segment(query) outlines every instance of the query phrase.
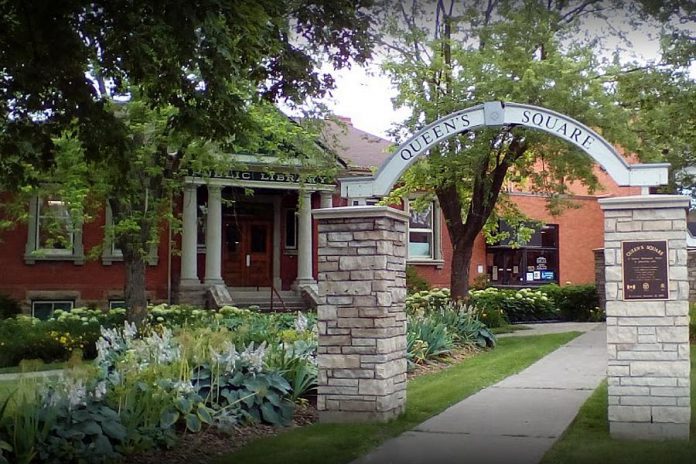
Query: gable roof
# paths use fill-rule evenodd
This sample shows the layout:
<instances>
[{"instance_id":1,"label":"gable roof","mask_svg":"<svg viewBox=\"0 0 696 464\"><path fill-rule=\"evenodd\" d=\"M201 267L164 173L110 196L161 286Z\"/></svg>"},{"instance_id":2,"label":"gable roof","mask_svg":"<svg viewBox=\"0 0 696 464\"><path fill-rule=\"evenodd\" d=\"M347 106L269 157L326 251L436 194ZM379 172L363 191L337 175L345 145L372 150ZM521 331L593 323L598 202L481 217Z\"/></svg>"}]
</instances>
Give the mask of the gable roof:
<instances>
[{"instance_id":1,"label":"gable roof","mask_svg":"<svg viewBox=\"0 0 696 464\"><path fill-rule=\"evenodd\" d=\"M370 171L379 167L391 154L389 148L394 144L390 141L364 131L353 126L350 118L344 117L335 117L335 119L326 119L322 129L322 142L328 147L335 152L338 157L345 162L351 171Z\"/></svg>"}]
</instances>

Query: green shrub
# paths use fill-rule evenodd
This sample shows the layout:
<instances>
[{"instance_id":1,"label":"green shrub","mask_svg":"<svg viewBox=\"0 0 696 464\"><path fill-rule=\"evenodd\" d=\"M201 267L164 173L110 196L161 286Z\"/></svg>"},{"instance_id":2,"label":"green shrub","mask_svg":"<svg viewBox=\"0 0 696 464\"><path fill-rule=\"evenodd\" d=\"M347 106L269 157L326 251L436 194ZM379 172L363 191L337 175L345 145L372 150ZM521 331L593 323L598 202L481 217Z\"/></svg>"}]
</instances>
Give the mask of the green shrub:
<instances>
[{"instance_id":1,"label":"green shrub","mask_svg":"<svg viewBox=\"0 0 696 464\"><path fill-rule=\"evenodd\" d=\"M470 292L470 303L480 311L490 317L490 320L482 317L489 327L494 327L496 313L502 311L506 320L511 323L520 322L526 322L558 319L558 312L550 298L540 291L527 288L519 290L488 288L484 290L474 290Z\"/></svg>"},{"instance_id":2,"label":"green shrub","mask_svg":"<svg viewBox=\"0 0 696 464\"><path fill-rule=\"evenodd\" d=\"M470 289L475 290L482 290L488 288L490 282L488 274L480 273L473 280L470 285Z\"/></svg>"},{"instance_id":3,"label":"green shrub","mask_svg":"<svg viewBox=\"0 0 696 464\"><path fill-rule=\"evenodd\" d=\"M426 317L409 317L408 321L407 342L407 356L409 360L416 363L421 362L427 359L444 355L449 353L454 345L452 334L448 330L447 326L432 316Z\"/></svg>"},{"instance_id":4,"label":"green shrub","mask_svg":"<svg viewBox=\"0 0 696 464\"><path fill-rule=\"evenodd\" d=\"M407 292L409 295L415 293L423 291L428 291L430 288L429 282L419 275L415 267L411 265L406 265L406 282Z\"/></svg>"},{"instance_id":5,"label":"green shrub","mask_svg":"<svg viewBox=\"0 0 696 464\"><path fill-rule=\"evenodd\" d=\"M482 348L491 348L495 346L496 340L495 336L489 331L487 325L479 319L479 315L473 306L467 306L457 302L450 302L449 304L437 311L430 314L431 319L444 324L452 335L455 344L462 345L476 345Z\"/></svg>"},{"instance_id":6,"label":"green shrub","mask_svg":"<svg viewBox=\"0 0 696 464\"><path fill-rule=\"evenodd\" d=\"M406 313L409 315L424 315L443 308L451 301L451 297L450 290L446 288L435 288L431 290L421 291L413 294L406 297L405 304Z\"/></svg>"},{"instance_id":7,"label":"green shrub","mask_svg":"<svg viewBox=\"0 0 696 464\"><path fill-rule=\"evenodd\" d=\"M4 294L0 294L0 319L6 319L12 317L21 313L21 307L18 301Z\"/></svg>"},{"instance_id":8,"label":"green shrub","mask_svg":"<svg viewBox=\"0 0 696 464\"><path fill-rule=\"evenodd\" d=\"M690 339L691 343L696 343L696 303L690 303L690 320L689 331Z\"/></svg>"},{"instance_id":9,"label":"green shrub","mask_svg":"<svg viewBox=\"0 0 696 464\"><path fill-rule=\"evenodd\" d=\"M567 321L575 321L579 322L598 321L604 320L604 314L599 309L599 301L596 286L591 284L587 285L569 285L561 286L554 284L551 284L540 287L540 290L552 299L556 307L559 311L561 319Z\"/></svg>"}]
</instances>

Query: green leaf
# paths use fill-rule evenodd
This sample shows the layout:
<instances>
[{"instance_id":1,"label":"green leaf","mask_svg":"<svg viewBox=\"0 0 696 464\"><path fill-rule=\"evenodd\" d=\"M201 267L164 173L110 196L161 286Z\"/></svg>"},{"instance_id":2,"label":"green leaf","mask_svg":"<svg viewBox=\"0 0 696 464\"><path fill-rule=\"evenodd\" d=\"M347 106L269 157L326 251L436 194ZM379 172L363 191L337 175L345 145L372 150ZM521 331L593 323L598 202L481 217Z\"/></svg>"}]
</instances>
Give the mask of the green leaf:
<instances>
[{"instance_id":1,"label":"green leaf","mask_svg":"<svg viewBox=\"0 0 696 464\"><path fill-rule=\"evenodd\" d=\"M192 414L187 414L185 418L186 424L187 429L192 432L196 433L200 431L202 426L201 420L196 415Z\"/></svg>"},{"instance_id":2,"label":"green leaf","mask_svg":"<svg viewBox=\"0 0 696 464\"><path fill-rule=\"evenodd\" d=\"M121 423L114 421L107 421L102 423L102 427L103 433L112 438L120 441L124 441L127 436L127 430Z\"/></svg>"},{"instance_id":3,"label":"green leaf","mask_svg":"<svg viewBox=\"0 0 696 464\"><path fill-rule=\"evenodd\" d=\"M269 392L266 396L265 398L271 403L275 406L280 406L281 400L280 396L276 393L272 392Z\"/></svg>"},{"instance_id":4,"label":"green leaf","mask_svg":"<svg viewBox=\"0 0 696 464\"><path fill-rule=\"evenodd\" d=\"M208 409L204 406L199 406L197 410L197 415L198 417L203 423L210 424L214 421Z\"/></svg>"},{"instance_id":5,"label":"green leaf","mask_svg":"<svg viewBox=\"0 0 696 464\"><path fill-rule=\"evenodd\" d=\"M102 427L95 421L90 420L90 421L79 423L76 428L82 432L88 435L96 435L102 433Z\"/></svg>"},{"instance_id":6,"label":"green leaf","mask_svg":"<svg viewBox=\"0 0 696 464\"><path fill-rule=\"evenodd\" d=\"M100 455L105 456L109 456L113 454L113 447L111 443L106 436L102 435L98 435L94 441L94 447L96 452Z\"/></svg>"},{"instance_id":7,"label":"green leaf","mask_svg":"<svg viewBox=\"0 0 696 464\"><path fill-rule=\"evenodd\" d=\"M169 428L175 424L178 420L180 416L179 412L169 409L162 412L160 416L160 427L165 429Z\"/></svg>"},{"instance_id":8,"label":"green leaf","mask_svg":"<svg viewBox=\"0 0 696 464\"><path fill-rule=\"evenodd\" d=\"M281 403L280 408L281 415L283 419L283 425L289 425L292 420L294 413L295 407L294 403L286 400Z\"/></svg>"},{"instance_id":9,"label":"green leaf","mask_svg":"<svg viewBox=\"0 0 696 464\"><path fill-rule=\"evenodd\" d=\"M260 411L261 410L262 417L264 421L274 425L282 425L283 421L282 417L278 413L273 405L269 402L266 402L261 405Z\"/></svg>"},{"instance_id":10,"label":"green leaf","mask_svg":"<svg viewBox=\"0 0 696 464\"><path fill-rule=\"evenodd\" d=\"M190 399L186 398L179 398L175 400L174 404L179 411L183 414L186 414L191 412L193 406L193 402Z\"/></svg>"}]
</instances>

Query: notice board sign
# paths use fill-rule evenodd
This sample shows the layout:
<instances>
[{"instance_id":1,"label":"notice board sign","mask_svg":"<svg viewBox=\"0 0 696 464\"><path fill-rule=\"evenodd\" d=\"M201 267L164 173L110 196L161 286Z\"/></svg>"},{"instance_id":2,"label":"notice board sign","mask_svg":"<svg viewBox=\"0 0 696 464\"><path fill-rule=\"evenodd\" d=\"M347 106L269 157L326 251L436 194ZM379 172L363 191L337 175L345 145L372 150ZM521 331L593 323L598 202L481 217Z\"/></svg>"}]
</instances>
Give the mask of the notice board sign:
<instances>
[{"instance_id":1,"label":"notice board sign","mask_svg":"<svg viewBox=\"0 0 696 464\"><path fill-rule=\"evenodd\" d=\"M669 299L669 282L667 241L622 241L623 283L623 290L624 300L664 300Z\"/></svg>"}]
</instances>

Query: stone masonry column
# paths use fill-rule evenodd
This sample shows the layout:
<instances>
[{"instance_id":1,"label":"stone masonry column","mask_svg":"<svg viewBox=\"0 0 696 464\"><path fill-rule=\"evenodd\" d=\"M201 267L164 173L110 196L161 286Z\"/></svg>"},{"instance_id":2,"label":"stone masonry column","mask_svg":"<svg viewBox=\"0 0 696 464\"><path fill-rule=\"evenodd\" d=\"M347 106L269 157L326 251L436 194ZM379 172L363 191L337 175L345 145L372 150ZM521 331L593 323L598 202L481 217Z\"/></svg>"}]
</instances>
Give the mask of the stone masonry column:
<instances>
[{"instance_id":1,"label":"stone masonry column","mask_svg":"<svg viewBox=\"0 0 696 464\"><path fill-rule=\"evenodd\" d=\"M197 186L193 184L189 184L184 187L183 203L182 226L181 277L181 286L200 285L197 272Z\"/></svg>"},{"instance_id":2,"label":"stone masonry column","mask_svg":"<svg viewBox=\"0 0 696 464\"><path fill-rule=\"evenodd\" d=\"M689 285L687 273L686 230L686 211L689 205L688 197L672 195L645 195L639 196L603 199L599 201L605 215L605 260L608 363L608 394L610 433L614 438L659 439L689 439L690 395L689 322L688 307ZM624 262L624 250L640 249L642 241L667 241L668 292L664 298L636 299L636 285L624 280L626 269L639 269L641 273L650 275L650 264L635 264L637 258L633 257L631 267ZM638 289L648 290L651 283L637 284Z\"/></svg>"},{"instance_id":3,"label":"stone masonry column","mask_svg":"<svg viewBox=\"0 0 696 464\"><path fill-rule=\"evenodd\" d=\"M206 231L206 252L205 275L205 284L208 286L224 284L221 274L222 234L222 215L221 192L221 186L213 185L208 185L208 197Z\"/></svg>"},{"instance_id":4,"label":"stone masonry column","mask_svg":"<svg viewBox=\"0 0 696 464\"><path fill-rule=\"evenodd\" d=\"M388 421L404 412L406 392L406 319L404 307L405 294L406 224L408 217L404 212L386 207L354 206L314 210L313 214L319 223L318 275L319 279L318 327L319 333L318 362L319 366L318 387L319 420L325 422Z\"/></svg>"}]
</instances>

